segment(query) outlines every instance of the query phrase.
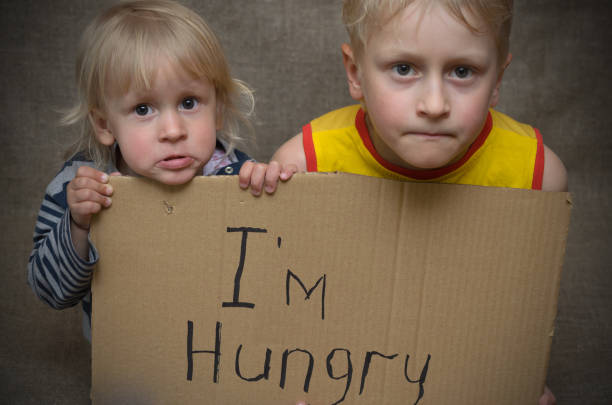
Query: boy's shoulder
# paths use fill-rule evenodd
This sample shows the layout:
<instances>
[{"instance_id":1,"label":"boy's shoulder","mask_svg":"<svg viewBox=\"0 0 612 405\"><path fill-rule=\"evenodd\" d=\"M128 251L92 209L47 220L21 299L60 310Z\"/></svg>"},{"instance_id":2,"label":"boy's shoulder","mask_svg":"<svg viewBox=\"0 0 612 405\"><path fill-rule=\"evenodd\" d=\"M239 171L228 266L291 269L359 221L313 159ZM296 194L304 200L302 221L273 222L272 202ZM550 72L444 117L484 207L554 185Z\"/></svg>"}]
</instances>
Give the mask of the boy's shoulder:
<instances>
[{"instance_id":1,"label":"boy's shoulder","mask_svg":"<svg viewBox=\"0 0 612 405\"><path fill-rule=\"evenodd\" d=\"M316 132L323 130L330 130L339 129L355 125L357 115L361 108L359 104L340 108L329 112L321 116L314 119L309 123L313 131Z\"/></svg>"},{"instance_id":2,"label":"boy's shoulder","mask_svg":"<svg viewBox=\"0 0 612 405\"><path fill-rule=\"evenodd\" d=\"M520 122L517 120L503 113L493 109L490 109L493 127L507 132L516 134L521 136L525 136L531 138L536 138L537 134L537 130L532 126L528 124Z\"/></svg>"}]
</instances>

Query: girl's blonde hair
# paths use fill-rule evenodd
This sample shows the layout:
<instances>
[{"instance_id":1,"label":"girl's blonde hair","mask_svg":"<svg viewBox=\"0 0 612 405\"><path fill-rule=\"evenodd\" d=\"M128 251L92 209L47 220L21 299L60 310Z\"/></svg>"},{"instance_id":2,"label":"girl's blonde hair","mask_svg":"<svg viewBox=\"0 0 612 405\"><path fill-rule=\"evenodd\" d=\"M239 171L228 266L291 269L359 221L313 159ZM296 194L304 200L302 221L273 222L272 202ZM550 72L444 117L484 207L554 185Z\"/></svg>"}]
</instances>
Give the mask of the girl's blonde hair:
<instances>
[{"instance_id":1,"label":"girl's blonde hair","mask_svg":"<svg viewBox=\"0 0 612 405\"><path fill-rule=\"evenodd\" d=\"M353 50L356 56L360 56L364 49L368 39L374 29L379 29L398 13L416 1L420 1L424 6L431 6L437 4L444 6L458 20L473 32L481 32L469 22L469 16L475 16L481 19L486 24L487 30L494 35L498 51L498 63L503 64L509 52L509 41L512 19L513 0L343 0L343 21L348 32Z\"/></svg>"},{"instance_id":2,"label":"girl's blonde hair","mask_svg":"<svg viewBox=\"0 0 612 405\"><path fill-rule=\"evenodd\" d=\"M76 63L76 74L79 97L76 105L63 116L62 123L69 125L81 125L81 135L69 153L79 152L102 168L114 161L113 148L101 144L96 140L89 113L95 109L104 109L105 95L111 90L123 94L131 88L142 89L151 88L159 56L167 58L195 78L206 77L215 87L217 101L223 121L223 128L217 135L229 145L229 153L240 139L238 134L240 122L252 129L249 118L253 111L254 102L252 91L242 82L231 77L228 65L218 39L201 17L189 9L173 1L167 0L136 0L119 3L98 16L86 29L81 40Z\"/></svg>"}]
</instances>

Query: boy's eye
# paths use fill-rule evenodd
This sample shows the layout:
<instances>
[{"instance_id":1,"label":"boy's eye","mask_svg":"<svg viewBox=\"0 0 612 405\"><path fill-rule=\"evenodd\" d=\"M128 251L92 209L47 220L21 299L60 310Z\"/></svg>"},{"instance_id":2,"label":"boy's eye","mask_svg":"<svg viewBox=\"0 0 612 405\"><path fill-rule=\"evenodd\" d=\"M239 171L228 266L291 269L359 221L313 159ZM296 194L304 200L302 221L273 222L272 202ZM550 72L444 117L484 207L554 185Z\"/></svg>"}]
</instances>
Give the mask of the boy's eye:
<instances>
[{"instance_id":1,"label":"boy's eye","mask_svg":"<svg viewBox=\"0 0 612 405\"><path fill-rule=\"evenodd\" d=\"M186 98L182 101L180 106L181 108L186 110L190 110L196 107L198 103L198 102L195 98L191 97L187 97L189 98Z\"/></svg>"},{"instance_id":2,"label":"boy's eye","mask_svg":"<svg viewBox=\"0 0 612 405\"><path fill-rule=\"evenodd\" d=\"M141 104L137 106L136 106L134 110L136 114L140 116L144 116L151 112L151 107L145 104Z\"/></svg>"},{"instance_id":3,"label":"boy's eye","mask_svg":"<svg viewBox=\"0 0 612 405\"><path fill-rule=\"evenodd\" d=\"M472 69L469 68L464 66L461 66L454 68L452 73L451 75L456 77L460 79L464 79L469 77L473 74Z\"/></svg>"},{"instance_id":4,"label":"boy's eye","mask_svg":"<svg viewBox=\"0 0 612 405\"><path fill-rule=\"evenodd\" d=\"M398 75L403 76L407 76L414 73L414 70L412 66L408 64L398 64L393 67L393 68Z\"/></svg>"}]
</instances>

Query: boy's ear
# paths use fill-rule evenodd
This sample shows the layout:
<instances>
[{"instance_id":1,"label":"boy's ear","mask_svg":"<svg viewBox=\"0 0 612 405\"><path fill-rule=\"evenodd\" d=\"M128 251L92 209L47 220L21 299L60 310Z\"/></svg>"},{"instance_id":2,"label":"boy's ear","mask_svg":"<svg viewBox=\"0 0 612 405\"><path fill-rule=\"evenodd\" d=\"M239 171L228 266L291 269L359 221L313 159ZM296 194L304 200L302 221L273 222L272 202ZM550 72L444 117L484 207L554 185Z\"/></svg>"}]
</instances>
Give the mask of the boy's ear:
<instances>
[{"instance_id":1,"label":"boy's ear","mask_svg":"<svg viewBox=\"0 0 612 405\"><path fill-rule=\"evenodd\" d=\"M105 115L100 109L95 109L90 111L89 118L92 126L94 130L96 140L102 144L107 146L111 146L115 143L115 138L109 126L109 123Z\"/></svg>"},{"instance_id":2,"label":"boy's ear","mask_svg":"<svg viewBox=\"0 0 612 405\"><path fill-rule=\"evenodd\" d=\"M499 92L504 72L509 65L512 59L512 54L508 53L506 60L502 66L498 75L497 81L494 89L491 96L490 107L495 107L497 104L499 100Z\"/></svg>"},{"instance_id":3,"label":"boy's ear","mask_svg":"<svg viewBox=\"0 0 612 405\"><path fill-rule=\"evenodd\" d=\"M345 43L341 45L343 60L347 76L349 91L352 98L358 101L362 101L363 97L363 94L360 81L357 62L354 55L352 49L349 44Z\"/></svg>"}]
</instances>

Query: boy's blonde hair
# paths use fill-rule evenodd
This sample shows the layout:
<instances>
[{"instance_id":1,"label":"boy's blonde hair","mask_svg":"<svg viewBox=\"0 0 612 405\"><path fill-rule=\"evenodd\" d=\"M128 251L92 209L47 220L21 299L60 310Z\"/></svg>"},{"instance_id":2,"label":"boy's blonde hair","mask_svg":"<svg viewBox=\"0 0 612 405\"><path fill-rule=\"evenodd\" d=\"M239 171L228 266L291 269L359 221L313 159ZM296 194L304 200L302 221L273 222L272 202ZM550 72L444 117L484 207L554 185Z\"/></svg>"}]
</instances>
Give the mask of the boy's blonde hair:
<instances>
[{"instance_id":1,"label":"boy's blonde hair","mask_svg":"<svg viewBox=\"0 0 612 405\"><path fill-rule=\"evenodd\" d=\"M250 128L249 116L253 111L254 99L251 91L243 82L231 78L228 65L218 39L201 17L189 9L173 1L167 0L137 0L119 3L97 17L85 30L79 48L76 66L76 73L79 96L77 104L65 114L62 122L69 125L81 124L81 136L70 151L82 153L102 168L114 161L113 148L102 145L96 140L94 130L89 118L91 110L105 108L105 96L111 91L123 94L131 88L142 89L150 88L156 70L159 57L167 58L194 78L206 77L215 86L216 98L223 122L223 128L217 135L229 144L229 152L241 138L238 135L239 123L245 123Z\"/></svg>"},{"instance_id":2,"label":"boy's blonde hair","mask_svg":"<svg viewBox=\"0 0 612 405\"><path fill-rule=\"evenodd\" d=\"M513 0L344 0L343 5L343 21L347 29L355 56L359 57L363 51L373 30L379 29L398 13L416 1L420 2L427 7L437 4L444 6L449 12L469 29L474 32L479 32L478 28L469 23L469 16L471 15L481 18L486 25L488 30L493 33L498 50L498 61L501 67L509 52L509 39L512 21Z\"/></svg>"}]
</instances>

